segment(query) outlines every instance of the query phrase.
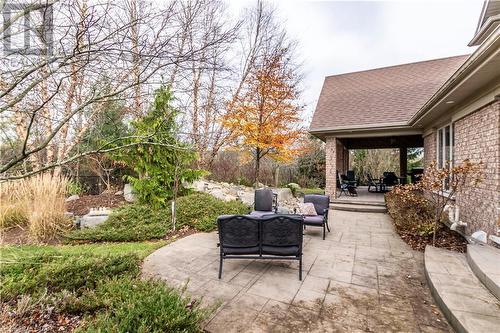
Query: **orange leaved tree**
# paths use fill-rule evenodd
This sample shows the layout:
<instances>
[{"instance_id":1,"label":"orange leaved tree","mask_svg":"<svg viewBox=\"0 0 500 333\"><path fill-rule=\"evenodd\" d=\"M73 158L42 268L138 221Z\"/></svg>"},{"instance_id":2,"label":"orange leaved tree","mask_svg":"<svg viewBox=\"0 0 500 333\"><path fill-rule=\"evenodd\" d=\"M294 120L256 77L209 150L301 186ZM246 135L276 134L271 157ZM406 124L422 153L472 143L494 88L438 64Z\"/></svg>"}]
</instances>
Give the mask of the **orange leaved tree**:
<instances>
[{"instance_id":1,"label":"orange leaved tree","mask_svg":"<svg viewBox=\"0 0 500 333\"><path fill-rule=\"evenodd\" d=\"M290 49L279 47L271 54L263 56L261 62L250 74L245 83L245 92L241 97L231 101L229 107L231 111L227 113L223 119L223 124L230 133L230 138L234 141L237 148L250 153L255 161L255 182L258 183L259 177L260 161L266 156L282 161L288 161L298 154L298 141L302 137L303 131L300 126L301 119L299 114L303 107L298 103L299 91L297 86L301 76L296 73L296 68L290 61Z\"/></svg>"}]
</instances>

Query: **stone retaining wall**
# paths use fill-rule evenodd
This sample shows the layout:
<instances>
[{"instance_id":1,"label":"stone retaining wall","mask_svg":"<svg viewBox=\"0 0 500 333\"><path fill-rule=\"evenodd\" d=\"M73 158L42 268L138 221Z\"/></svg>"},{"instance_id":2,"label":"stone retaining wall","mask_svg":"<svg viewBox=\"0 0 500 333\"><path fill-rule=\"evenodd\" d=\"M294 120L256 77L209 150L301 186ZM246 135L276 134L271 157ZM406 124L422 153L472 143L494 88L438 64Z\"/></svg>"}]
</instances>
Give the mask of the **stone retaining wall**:
<instances>
[{"instance_id":1,"label":"stone retaining wall","mask_svg":"<svg viewBox=\"0 0 500 333\"><path fill-rule=\"evenodd\" d=\"M208 193L217 198L225 201L240 200L244 203L252 207L254 203L254 188L250 187L222 182L217 182L205 180L200 180L192 183L191 188L197 191ZM271 188L273 192L278 194L278 207L283 208L292 213L296 207L297 208L300 199L294 197L290 189L288 188Z\"/></svg>"}]
</instances>

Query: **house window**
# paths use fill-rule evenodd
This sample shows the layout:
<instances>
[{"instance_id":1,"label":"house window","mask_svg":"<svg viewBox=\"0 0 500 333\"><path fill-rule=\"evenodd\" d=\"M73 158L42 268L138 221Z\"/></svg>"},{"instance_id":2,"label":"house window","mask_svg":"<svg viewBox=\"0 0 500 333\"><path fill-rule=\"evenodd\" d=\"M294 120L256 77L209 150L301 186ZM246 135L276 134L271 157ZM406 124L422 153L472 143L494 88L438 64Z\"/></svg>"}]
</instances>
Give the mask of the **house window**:
<instances>
[{"instance_id":1,"label":"house window","mask_svg":"<svg viewBox=\"0 0 500 333\"><path fill-rule=\"evenodd\" d=\"M448 166L451 169L453 166L453 162L454 134L454 124L450 124L438 129L437 134L437 150L436 148L437 156L437 168L444 168ZM444 184L444 189L448 189L448 180L446 180Z\"/></svg>"}]
</instances>

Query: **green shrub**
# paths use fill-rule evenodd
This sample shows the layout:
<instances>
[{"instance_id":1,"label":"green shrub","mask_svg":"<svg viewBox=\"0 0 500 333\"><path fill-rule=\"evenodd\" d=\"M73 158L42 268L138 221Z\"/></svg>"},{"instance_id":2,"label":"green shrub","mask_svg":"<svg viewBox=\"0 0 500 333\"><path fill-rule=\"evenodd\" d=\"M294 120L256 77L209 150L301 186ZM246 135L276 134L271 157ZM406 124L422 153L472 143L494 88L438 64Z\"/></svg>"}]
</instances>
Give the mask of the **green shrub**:
<instances>
[{"instance_id":1,"label":"green shrub","mask_svg":"<svg viewBox=\"0 0 500 333\"><path fill-rule=\"evenodd\" d=\"M178 186L179 194L186 193L187 189L182 186L184 182L189 183L203 176L204 171L189 168L196 159L197 155L193 148L178 140L176 118L179 111L172 106L173 96L168 88L162 86L155 91L155 97L150 109L143 117L131 122L133 132L131 143L137 144L121 151L118 155L121 160L133 168L135 174L126 176L127 181L131 183L136 193L139 202L158 208L167 207L168 200L174 197L174 189ZM155 143L155 145L150 144L144 145L144 137L148 138L148 143Z\"/></svg>"},{"instance_id":2,"label":"green shrub","mask_svg":"<svg viewBox=\"0 0 500 333\"><path fill-rule=\"evenodd\" d=\"M290 189L292 193L292 194L295 198L299 189L300 191L300 185L299 185L295 183L290 183L285 186Z\"/></svg>"},{"instance_id":3,"label":"green shrub","mask_svg":"<svg viewBox=\"0 0 500 333\"><path fill-rule=\"evenodd\" d=\"M49 307L57 312L83 315L82 325L76 329L80 332L201 332L200 324L209 313L210 309L201 309L199 303L190 303L190 299L183 297L181 292L168 287L162 282L139 279L140 260L153 250L164 244L164 241L155 243L98 244L70 246L10 246L1 248L3 262L0 266L0 296L4 302L9 302L17 312L16 300L27 299L38 306Z\"/></svg>"},{"instance_id":4,"label":"green shrub","mask_svg":"<svg viewBox=\"0 0 500 333\"><path fill-rule=\"evenodd\" d=\"M216 229L216 218L221 215L228 214L247 214L250 208L246 205L239 201L231 201L227 202L216 198L208 194L199 192L183 197L177 199L177 222L179 226L188 225L196 229L196 230L208 232Z\"/></svg>"},{"instance_id":5,"label":"green shrub","mask_svg":"<svg viewBox=\"0 0 500 333\"><path fill-rule=\"evenodd\" d=\"M76 332L196 332L200 331L199 323L204 319L207 312L199 308L196 303L192 307L188 306L190 300L182 297L178 292L168 287L164 283L156 281L142 281L138 279L115 279L99 286L91 297L87 296L83 303L84 305L104 309L108 311L99 311L96 317L89 321Z\"/></svg>"},{"instance_id":6,"label":"green shrub","mask_svg":"<svg viewBox=\"0 0 500 333\"><path fill-rule=\"evenodd\" d=\"M77 181L68 181L66 185L66 191L68 195L80 195L84 193L88 190L87 186Z\"/></svg>"},{"instance_id":7,"label":"green shrub","mask_svg":"<svg viewBox=\"0 0 500 333\"><path fill-rule=\"evenodd\" d=\"M138 274L139 270L139 259L137 255L133 254L127 254L124 255L86 257L88 256L67 255L55 255L49 256L43 255L33 256L28 260L3 266L0 270L0 278L2 281L0 288L0 297L3 299L11 299L22 294L40 294L46 290L53 292L64 290L79 292L84 289L93 288L104 279L119 275L127 275L134 276Z\"/></svg>"},{"instance_id":8,"label":"green shrub","mask_svg":"<svg viewBox=\"0 0 500 333\"><path fill-rule=\"evenodd\" d=\"M151 239L159 239L164 237L171 226L170 219L171 217L169 209L153 209L149 206L138 204L122 206L112 213L106 222L94 228L75 230L68 234L66 237L71 240L80 241L93 241L97 242L108 241L118 242L125 241L141 241Z\"/></svg>"},{"instance_id":9,"label":"green shrub","mask_svg":"<svg viewBox=\"0 0 500 333\"><path fill-rule=\"evenodd\" d=\"M165 237L168 231L172 229L170 208L153 209L149 206L138 204L123 206L112 213L106 222L92 229L75 230L66 236L71 241L86 241L90 242L117 241L141 241L151 239L159 239ZM219 215L228 214L243 214L248 213L249 207L238 201L225 202L205 193L194 193L177 199L176 208L177 219L176 228L178 229L186 225L200 231L208 232L216 229L216 219Z\"/></svg>"}]
</instances>

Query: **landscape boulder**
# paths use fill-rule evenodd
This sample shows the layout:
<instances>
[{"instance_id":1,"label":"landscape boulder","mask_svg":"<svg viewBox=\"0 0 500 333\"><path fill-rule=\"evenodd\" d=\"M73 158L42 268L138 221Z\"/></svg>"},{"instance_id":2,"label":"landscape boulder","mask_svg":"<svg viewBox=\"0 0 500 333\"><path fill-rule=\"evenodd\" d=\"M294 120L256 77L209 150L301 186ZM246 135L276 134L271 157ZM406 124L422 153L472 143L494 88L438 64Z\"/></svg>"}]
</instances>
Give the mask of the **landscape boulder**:
<instances>
[{"instance_id":1,"label":"landscape boulder","mask_svg":"<svg viewBox=\"0 0 500 333\"><path fill-rule=\"evenodd\" d=\"M70 197L66 198L66 202L76 201L76 200L80 199L79 195L75 194L76 195L71 195Z\"/></svg>"},{"instance_id":2,"label":"landscape boulder","mask_svg":"<svg viewBox=\"0 0 500 333\"><path fill-rule=\"evenodd\" d=\"M252 207L254 203L254 193L255 189L251 187L223 182L218 182L206 180L199 180L192 183L189 187L195 191L207 193L221 200L228 201L235 200L239 200L245 204ZM295 198L289 188L272 188L272 191L278 195L278 205L280 213L292 213L300 201L299 199ZM265 185L259 184L262 188Z\"/></svg>"},{"instance_id":3,"label":"landscape boulder","mask_svg":"<svg viewBox=\"0 0 500 333\"><path fill-rule=\"evenodd\" d=\"M109 217L111 210L107 208L103 207L104 208L91 208L89 213L85 215L80 218L80 227L83 228L93 228L100 224L104 223Z\"/></svg>"},{"instance_id":4,"label":"landscape boulder","mask_svg":"<svg viewBox=\"0 0 500 333\"><path fill-rule=\"evenodd\" d=\"M123 193L124 199L128 202L135 202L136 200L136 198L134 190L131 184L125 184L124 186Z\"/></svg>"}]
</instances>

